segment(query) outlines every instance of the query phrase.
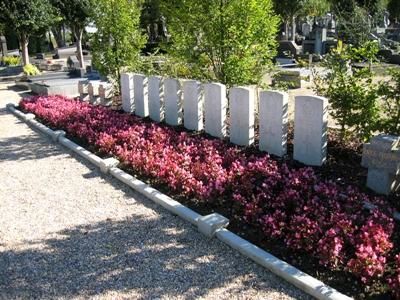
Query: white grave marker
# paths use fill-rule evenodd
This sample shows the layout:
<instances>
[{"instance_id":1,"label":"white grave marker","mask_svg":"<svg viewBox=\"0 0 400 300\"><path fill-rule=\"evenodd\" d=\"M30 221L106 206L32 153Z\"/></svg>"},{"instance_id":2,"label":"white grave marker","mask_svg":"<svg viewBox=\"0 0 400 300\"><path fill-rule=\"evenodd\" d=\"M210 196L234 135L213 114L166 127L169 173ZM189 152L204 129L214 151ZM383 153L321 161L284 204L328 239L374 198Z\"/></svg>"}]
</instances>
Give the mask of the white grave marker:
<instances>
[{"instance_id":1,"label":"white grave marker","mask_svg":"<svg viewBox=\"0 0 400 300\"><path fill-rule=\"evenodd\" d=\"M260 91L259 112L259 147L261 151L266 151L271 154L281 157L285 155L287 151L288 118L288 94L283 92L273 91Z\"/></svg>"},{"instance_id":2,"label":"white grave marker","mask_svg":"<svg viewBox=\"0 0 400 300\"><path fill-rule=\"evenodd\" d=\"M134 94L135 110L135 114L141 117L147 117L149 114L148 93L148 80L144 75L136 74L133 76L134 86Z\"/></svg>"},{"instance_id":3,"label":"white grave marker","mask_svg":"<svg viewBox=\"0 0 400 300\"><path fill-rule=\"evenodd\" d=\"M307 165L316 166L320 166L326 161L327 145L327 128L328 106L328 102L326 98L314 96L297 96L295 99L295 110L294 133L294 159L299 161Z\"/></svg>"},{"instance_id":4,"label":"white grave marker","mask_svg":"<svg viewBox=\"0 0 400 300\"><path fill-rule=\"evenodd\" d=\"M165 112L165 120L167 124L174 126L180 125L182 122L182 108L181 93L180 84L177 79L168 78L164 80L164 90Z\"/></svg>"},{"instance_id":5,"label":"white grave marker","mask_svg":"<svg viewBox=\"0 0 400 300\"><path fill-rule=\"evenodd\" d=\"M203 129L203 98L201 92L201 86L199 82L192 80L187 80L183 82L184 114L184 125L187 129L192 130L199 131Z\"/></svg>"},{"instance_id":6,"label":"white grave marker","mask_svg":"<svg viewBox=\"0 0 400 300\"><path fill-rule=\"evenodd\" d=\"M226 112L227 108L226 87L225 85L218 83L210 83L204 85L205 116L205 131L209 134L215 137L224 138L226 135Z\"/></svg>"},{"instance_id":7,"label":"white grave marker","mask_svg":"<svg viewBox=\"0 0 400 300\"><path fill-rule=\"evenodd\" d=\"M128 113L132 113L134 110L134 95L133 88L134 90L133 83L133 73L122 73L121 76L121 86L122 106L123 110Z\"/></svg>"},{"instance_id":8,"label":"white grave marker","mask_svg":"<svg viewBox=\"0 0 400 300\"><path fill-rule=\"evenodd\" d=\"M151 119L157 122L159 122L163 121L164 117L163 98L163 87L161 81L161 77L157 76L150 76L148 79L148 92L149 110L149 114Z\"/></svg>"}]
</instances>

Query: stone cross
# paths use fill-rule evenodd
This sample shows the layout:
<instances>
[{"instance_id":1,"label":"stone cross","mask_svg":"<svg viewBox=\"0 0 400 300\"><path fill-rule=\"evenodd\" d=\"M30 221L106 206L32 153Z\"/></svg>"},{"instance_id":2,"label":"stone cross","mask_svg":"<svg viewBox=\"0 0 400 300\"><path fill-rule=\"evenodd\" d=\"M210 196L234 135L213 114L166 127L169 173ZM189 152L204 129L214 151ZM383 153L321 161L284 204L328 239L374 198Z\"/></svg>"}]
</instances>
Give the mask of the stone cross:
<instances>
[{"instance_id":1,"label":"stone cross","mask_svg":"<svg viewBox=\"0 0 400 300\"><path fill-rule=\"evenodd\" d=\"M400 190L400 137L381 134L372 138L371 143L364 144L361 165L364 167L368 168L367 186L378 193L387 195Z\"/></svg>"}]
</instances>

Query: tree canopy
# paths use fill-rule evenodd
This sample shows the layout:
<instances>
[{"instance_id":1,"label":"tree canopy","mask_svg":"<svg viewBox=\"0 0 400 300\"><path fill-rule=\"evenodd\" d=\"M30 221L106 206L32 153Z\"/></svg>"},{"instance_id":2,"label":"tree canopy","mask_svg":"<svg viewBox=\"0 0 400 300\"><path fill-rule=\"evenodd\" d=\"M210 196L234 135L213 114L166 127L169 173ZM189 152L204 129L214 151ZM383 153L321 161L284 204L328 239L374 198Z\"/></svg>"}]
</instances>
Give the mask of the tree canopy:
<instances>
[{"instance_id":1,"label":"tree canopy","mask_svg":"<svg viewBox=\"0 0 400 300\"><path fill-rule=\"evenodd\" d=\"M260 81L266 67L270 65L276 52L276 36L279 19L274 13L271 0L237 0L231 1L221 0L217 1L213 0L194 1L190 0L165 0L162 4L162 13L166 15L172 39L172 45L169 50L171 54L184 60L190 64L192 68L200 70L200 75L209 79L213 79L228 85L256 83Z\"/></svg>"},{"instance_id":2,"label":"tree canopy","mask_svg":"<svg viewBox=\"0 0 400 300\"><path fill-rule=\"evenodd\" d=\"M16 33L19 39L22 48L24 65L29 63L28 47L29 37L33 34L41 33L46 30L50 26L54 19L54 12L53 8L48 0L2 0L0 3L0 22L7 25L7 27L12 28Z\"/></svg>"}]
</instances>

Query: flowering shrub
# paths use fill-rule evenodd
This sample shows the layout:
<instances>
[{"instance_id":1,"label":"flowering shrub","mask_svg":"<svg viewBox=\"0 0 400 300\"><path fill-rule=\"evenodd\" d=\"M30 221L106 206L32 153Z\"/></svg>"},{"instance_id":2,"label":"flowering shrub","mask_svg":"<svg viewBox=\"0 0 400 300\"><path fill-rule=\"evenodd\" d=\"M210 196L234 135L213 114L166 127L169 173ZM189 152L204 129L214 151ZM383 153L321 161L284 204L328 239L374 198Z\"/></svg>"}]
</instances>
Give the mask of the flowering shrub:
<instances>
[{"instance_id":1,"label":"flowering shrub","mask_svg":"<svg viewBox=\"0 0 400 300\"><path fill-rule=\"evenodd\" d=\"M85 140L107 154L116 156L125 164L133 168L138 172L156 179L175 191L209 202L221 201L233 209L235 217L260 228L266 237L280 240L293 250L306 252L319 259L321 264L332 269L345 270L353 274L366 284L373 280L381 280L387 283L395 295L400 295L400 258L392 256L393 242L391 238L394 228L394 223L390 216L392 212L384 203L382 199L369 197L352 187L342 187L330 181L319 181L312 168L290 169L285 165L279 165L266 154L252 155L238 147L229 145L219 139L208 139L199 135L193 135L187 132L178 132L169 127L144 121L138 117L119 113L107 108L93 106L87 103L56 96L23 99L20 104L21 108L34 114L52 126L66 130L68 134ZM364 201L374 204L375 209L366 209Z\"/></svg>"}]
</instances>

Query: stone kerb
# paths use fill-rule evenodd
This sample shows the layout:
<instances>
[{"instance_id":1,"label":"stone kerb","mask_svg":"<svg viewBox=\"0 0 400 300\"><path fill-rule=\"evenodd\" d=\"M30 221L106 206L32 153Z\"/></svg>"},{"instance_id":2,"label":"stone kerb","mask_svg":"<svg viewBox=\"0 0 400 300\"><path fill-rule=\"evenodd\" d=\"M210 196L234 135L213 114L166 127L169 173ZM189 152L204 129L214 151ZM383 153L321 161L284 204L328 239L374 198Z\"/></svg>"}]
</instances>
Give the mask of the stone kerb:
<instances>
[{"instance_id":1,"label":"stone kerb","mask_svg":"<svg viewBox=\"0 0 400 300\"><path fill-rule=\"evenodd\" d=\"M229 103L230 113L230 141L235 144L243 146L249 146L254 143L254 126L255 112L254 108L255 104L255 97L254 88L240 87L233 87L230 91L230 99Z\"/></svg>"},{"instance_id":2,"label":"stone kerb","mask_svg":"<svg viewBox=\"0 0 400 300\"><path fill-rule=\"evenodd\" d=\"M121 76L121 89L122 107L125 112L129 113L133 113L135 108L134 105L134 95L133 90L134 92L133 81L133 73L122 73Z\"/></svg>"},{"instance_id":3,"label":"stone kerb","mask_svg":"<svg viewBox=\"0 0 400 300\"><path fill-rule=\"evenodd\" d=\"M299 161L307 165L316 166L320 166L326 161L327 145L327 126L328 106L328 102L326 98L314 96L296 96L295 101L294 139L294 159Z\"/></svg>"},{"instance_id":4,"label":"stone kerb","mask_svg":"<svg viewBox=\"0 0 400 300\"><path fill-rule=\"evenodd\" d=\"M174 126L180 125L182 122L182 111L181 88L178 79L168 78L164 80L164 92L165 114L165 120L167 124Z\"/></svg>"},{"instance_id":5,"label":"stone kerb","mask_svg":"<svg viewBox=\"0 0 400 300\"><path fill-rule=\"evenodd\" d=\"M163 92L162 78L158 76L150 76L148 79L148 93L149 111L149 115L151 119L157 122L160 122L164 120L164 116L163 97L164 97Z\"/></svg>"},{"instance_id":6,"label":"stone kerb","mask_svg":"<svg viewBox=\"0 0 400 300\"><path fill-rule=\"evenodd\" d=\"M205 116L205 131L212 136L220 138L224 138L227 133L226 122L227 106L228 102L226 96L226 86L222 84L218 83L209 83L204 85Z\"/></svg>"},{"instance_id":7,"label":"stone kerb","mask_svg":"<svg viewBox=\"0 0 400 300\"><path fill-rule=\"evenodd\" d=\"M285 155L287 151L288 120L288 94L283 92L273 91L260 91L259 110L259 147L261 151L265 151L271 154L281 157Z\"/></svg>"},{"instance_id":8,"label":"stone kerb","mask_svg":"<svg viewBox=\"0 0 400 300\"><path fill-rule=\"evenodd\" d=\"M190 130L201 131L203 128L203 109L204 103L202 94L201 89L201 84L194 80L186 80L183 82L184 116L184 127Z\"/></svg>"},{"instance_id":9,"label":"stone kerb","mask_svg":"<svg viewBox=\"0 0 400 300\"><path fill-rule=\"evenodd\" d=\"M96 105L100 103L98 103L99 97L99 90L100 82L89 82L88 86L89 102Z\"/></svg>"},{"instance_id":10,"label":"stone kerb","mask_svg":"<svg viewBox=\"0 0 400 300\"><path fill-rule=\"evenodd\" d=\"M363 148L362 161L361 166L368 168L367 186L378 193L387 195L393 192L400 190L400 137L381 134L372 138L371 143L364 144Z\"/></svg>"},{"instance_id":11,"label":"stone kerb","mask_svg":"<svg viewBox=\"0 0 400 300\"><path fill-rule=\"evenodd\" d=\"M98 90L99 92L100 104L104 106L110 106L112 102L111 99L113 95L113 89L112 84L108 83L104 82L106 83L101 83Z\"/></svg>"},{"instance_id":12,"label":"stone kerb","mask_svg":"<svg viewBox=\"0 0 400 300\"><path fill-rule=\"evenodd\" d=\"M135 114L141 117L147 117L149 114L148 92L148 78L143 75L138 74L134 74L133 76L134 86L134 94L135 110Z\"/></svg>"},{"instance_id":13,"label":"stone kerb","mask_svg":"<svg viewBox=\"0 0 400 300\"><path fill-rule=\"evenodd\" d=\"M80 95L80 100L83 101L89 101L88 88L89 84L89 80L80 80L78 83L78 91Z\"/></svg>"}]
</instances>

